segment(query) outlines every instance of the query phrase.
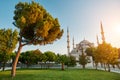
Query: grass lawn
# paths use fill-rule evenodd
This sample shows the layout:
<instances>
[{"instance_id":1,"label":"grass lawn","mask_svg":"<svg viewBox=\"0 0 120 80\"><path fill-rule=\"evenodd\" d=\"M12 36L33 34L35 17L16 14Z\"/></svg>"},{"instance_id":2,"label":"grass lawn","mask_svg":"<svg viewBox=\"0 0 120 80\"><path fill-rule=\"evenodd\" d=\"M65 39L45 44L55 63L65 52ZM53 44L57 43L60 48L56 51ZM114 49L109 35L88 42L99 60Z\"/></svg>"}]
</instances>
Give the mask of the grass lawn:
<instances>
[{"instance_id":1,"label":"grass lawn","mask_svg":"<svg viewBox=\"0 0 120 80\"><path fill-rule=\"evenodd\" d=\"M48 70L32 69L23 69L21 70L17 70L16 77L13 79L11 79L10 75L10 71L8 71L0 72L0 80L120 80L120 75L119 73L107 72L98 70L84 69L86 70L78 69L68 69L64 71L62 71L58 69L51 69L53 70L49 69Z\"/></svg>"}]
</instances>

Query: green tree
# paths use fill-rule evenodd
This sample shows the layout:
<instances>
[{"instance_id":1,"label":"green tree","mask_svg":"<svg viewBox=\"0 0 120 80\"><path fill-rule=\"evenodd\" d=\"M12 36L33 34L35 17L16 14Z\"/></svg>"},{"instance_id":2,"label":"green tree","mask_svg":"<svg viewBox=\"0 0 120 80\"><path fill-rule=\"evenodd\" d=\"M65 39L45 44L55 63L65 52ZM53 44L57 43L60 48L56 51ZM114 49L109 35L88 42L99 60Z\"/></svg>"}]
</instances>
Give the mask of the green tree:
<instances>
[{"instance_id":1,"label":"green tree","mask_svg":"<svg viewBox=\"0 0 120 80\"><path fill-rule=\"evenodd\" d=\"M45 52L43 53L48 57L47 61L50 62L51 62L55 61L56 57L55 53L50 51Z\"/></svg>"},{"instance_id":2,"label":"green tree","mask_svg":"<svg viewBox=\"0 0 120 80\"><path fill-rule=\"evenodd\" d=\"M47 56L47 59L48 63L47 64L49 69L50 65L50 62L52 62L56 60L56 56L54 52L50 51L47 51L43 53Z\"/></svg>"},{"instance_id":3,"label":"green tree","mask_svg":"<svg viewBox=\"0 0 120 80\"><path fill-rule=\"evenodd\" d=\"M12 53L10 57L12 60L12 64L13 64L16 54L16 52L12 52Z\"/></svg>"},{"instance_id":4,"label":"green tree","mask_svg":"<svg viewBox=\"0 0 120 80\"><path fill-rule=\"evenodd\" d=\"M84 69L85 67L85 66L88 62L87 56L83 54L79 56L79 64L81 64Z\"/></svg>"},{"instance_id":5,"label":"green tree","mask_svg":"<svg viewBox=\"0 0 120 80\"><path fill-rule=\"evenodd\" d=\"M65 55L63 55L57 54L57 61L56 59L57 63L60 63L61 65L61 70L64 70L64 65L69 63L67 63L68 61L68 57Z\"/></svg>"},{"instance_id":6,"label":"green tree","mask_svg":"<svg viewBox=\"0 0 120 80\"><path fill-rule=\"evenodd\" d=\"M68 66L75 66L76 64L76 60L74 56L68 56L67 65Z\"/></svg>"},{"instance_id":7,"label":"green tree","mask_svg":"<svg viewBox=\"0 0 120 80\"><path fill-rule=\"evenodd\" d=\"M61 64L61 70L64 70L64 65L71 66L75 66L76 64L76 60L74 56L70 56L57 54L56 61L56 62Z\"/></svg>"},{"instance_id":8,"label":"green tree","mask_svg":"<svg viewBox=\"0 0 120 80\"><path fill-rule=\"evenodd\" d=\"M19 29L19 45L16 57L14 63L12 67L11 76L14 77L16 72L16 67L20 54L21 51L23 46L28 45L38 45L36 44L42 45L54 43L52 42L55 41L58 39L60 39L63 33L63 30L60 29L60 26L57 18L53 18L42 6L37 3L33 1L31 3L23 2L25 3L19 2L15 7L14 16L14 20L13 24Z\"/></svg>"},{"instance_id":9,"label":"green tree","mask_svg":"<svg viewBox=\"0 0 120 80\"><path fill-rule=\"evenodd\" d=\"M85 66L88 62L87 55L84 54L83 50L82 48L82 53L83 54L79 55L79 64L81 64L84 69L85 67Z\"/></svg>"},{"instance_id":10,"label":"green tree","mask_svg":"<svg viewBox=\"0 0 120 80\"><path fill-rule=\"evenodd\" d=\"M44 54L42 54L41 59L42 62L46 63L48 59L48 57Z\"/></svg>"},{"instance_id":11,"label":"green tree","mask_svg":"<svg viewBox=\"0 0 120 80\"><path fill-rule=\"evenodd\" d=\"M42 52L38 49L34 50L33 49L33 53L36 57L36 61L39 62L42 55Z\"/></svg>"},{"instance_id":12,"label":"green tree","mask_svg":"<svg viewBox=\"0 0 120 80\"><path fill-rule=\"evenodd\" d=\"M19 61L22 63L26 64L27 66L28 67L33 64L38 64L39 58L39 57L41 54L41 53L38 49L36 50L29 51L23 52L21 53Z\"/></svg>"},{"instance_id":13,"label":"green tree","mask_svg":"<svg viewBox=\"0 0 120 80\"><path fill-rule=\"evenodd\" d=\"M0 52L0 57L1 67L3 67L2 70L3 72L5 70L5 66L7 61L10 60L10 54L4 53L5 52Z\"/></svg>"},{"instance_id":14,"label":"green tree","mask_svg":"<svg viewBox=\"0 0 120 80\"><path fill-rule=\"evenodd\" d=\"M88 56L93 56L93 55L95 48L91 47L92 48L88 48L84 51L86 52Z\"/></svg>"},{"instance_id":15,"label":"green tree","mask_svg":"<svg viewBox=\"0 0 120 80\"><path fill-rule=\"evenodd\" d=\"M18 32L16 30L12 31L11 29L4 30L6 29L0 29L0 62L4 63L3 64L3 72L5 67L6 62L10 59L10 56L12 52L16 47L16 45L18 41Z\"/></svg>"},{"instance_id":16,"label":"green tree","mask_svg":"<svg viewBox=\"0 0 120 80\"><path fill-rule=\"evenodd\" d=\"M87 52L87 56L91 56L93 61L93 67L94 65L94 61L95 63L93 54L95 53L96 49L95 47L89 47L91 48L87 48L85 51L86 54Z\"/></svg>"}]
</instances>

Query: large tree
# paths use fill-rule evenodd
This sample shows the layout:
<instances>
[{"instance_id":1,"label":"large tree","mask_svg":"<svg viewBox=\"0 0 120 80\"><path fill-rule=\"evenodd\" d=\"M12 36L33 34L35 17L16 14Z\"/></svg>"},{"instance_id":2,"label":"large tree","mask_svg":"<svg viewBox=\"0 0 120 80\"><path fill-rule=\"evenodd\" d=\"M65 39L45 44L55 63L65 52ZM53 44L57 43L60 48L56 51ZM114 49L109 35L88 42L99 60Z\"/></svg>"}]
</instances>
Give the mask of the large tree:
<instances>
[{"instance_id":1,"label":"large tree","mask_svg":"<svg viewBox=\"0 0 120 80\"><path fill-rule=\"evenodd\" d=\"M14 77L16 72L16 67L20 54L21 51L23 46L28 45L38 45L36 44L42 45L54 43L52 42L55 41L58 39L60 39L63 33L63 30L60 29L60 25L57 18L53 18L40 4L33 1L31 3L23 2L25 3L19 2L15 7L14 16L14 20L13 24L19 29L19 45L15 60L12 67L11 76Z\"/></svg>"},{"instance_id":2,"label":"large tree","mask_svg":"<svg viewBox=\"0 0 120 80\"><path fill-rule=\"evenodd\" d=\"M3 64L3 72L5 67L6 62L10 59L10 56L12 52L16 47L16 45L18 41L18 32L16 30L12 31L11 29L4 30L6 29L0 29L0 62L4 63Z\"/></svg>"}]
</instances>

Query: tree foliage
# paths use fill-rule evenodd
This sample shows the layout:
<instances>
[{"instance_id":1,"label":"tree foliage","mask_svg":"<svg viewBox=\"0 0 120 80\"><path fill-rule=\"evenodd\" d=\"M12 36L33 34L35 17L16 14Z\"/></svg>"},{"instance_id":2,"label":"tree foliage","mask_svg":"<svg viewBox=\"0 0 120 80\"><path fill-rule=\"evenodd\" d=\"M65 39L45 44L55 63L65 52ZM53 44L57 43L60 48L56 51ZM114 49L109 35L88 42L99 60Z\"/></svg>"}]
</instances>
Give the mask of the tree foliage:
<instances>
[{"instance_id":1,"label":"tree foliage","mask_svg":"<svg viewBox=\"0 0 120 80\"><path fill-rule=\"evenodd\" d=\"M74 56L68 56L68 59L67 66L75 66L76 64L76 60Z\"/></svg>"},{"instance_id":2,"label":"tree foliage","mask_svg":"<svg viewBox=\"0 0 120 80\"><path fill-rule=\"evenodd\" d=\"M61 70L64 70L64 65L67 64L68 60L68 57L65 55L63 55L57 54L57 60L56 61L61 64Z\"/></svg>"},{"instance_id":3,"label":"tree foliage","mask_svg":"<svg viewBox=\"0 0 120 80\"><path fill-rule=\"evenodd\" d=\"M98 62L108 65L109 71L110 69L109 65L112 64L116 63L116 62L118 59L118 49L117 48L113 48L111 45L106 43L101 43L103 44L99 44L95 53L94 54L95 62L97 62L98 64Z\"/></svg>"},{"instance_id":4,"label":"tree foliage","mask_svg":"<svg viewBox=\"0 0 120 80\"><path fill-rule=\"evenodd\" d=\"M33 45L31 44L35 45L39 44L40 45L50 44L57 40L58 39L60 39L63 33L63 30L60 29L60 25L58 20L57 18L53 18L40 4L33 1L31 3L23 2L25 3L19 2L15 7L14 16L14 20L13 24L19 29L19 45L17 54L12 68L11 75L13 78L15 75L16 71L16 67L20 54L21 51L23 46L28 45Z\"/></svg>"},{"instance_id":5,"label":"tree foliage","mask_svg":"<svg viewBox=\"0 0 120 80\"><path fill-rule=\"evenodd\" d=\"M16 27L20 29L20 35L22 38L22 42L24 42L26 44L34 44L34 45L38 44L42 45L46 44L51 43L55 40L60 38L62 36L63 30L60 30L60 26L57 18L53 18L42 6L37 3L36 3L32 1L32 3L30 3L24 2L26 3L19 2L15 7L14 15L15 13L14 19L15 21L13 22Z\"/></svg>"},{"instance_id":6,"label":"tree foliage","mask_svg":"<svg viewBox=\"0 0 120 80\"><path fill-rule=\"evenodd\" d=\"M42 52L38 49L34 50L33 49L33 54L35 54L37 62L38 61L40 61L40 57L42 56Z\"/></svg>"},{"instance_id":7,"label":"tree foliage","mask_svg":"<svg viewBox=\"0 0 120 80\"><path fill-rule=\"evenodd\" d=\"M39 60L42 62L46 63L48 61L48 57L44 54L41 55Z\"/></svg>"},{"instance_id":8,"label":"tree foliage","mask_svg":"<svg viewBox=\"0 0 120 80\"><path fill-rule=\"evenodd\" d=\"M88 62L87 56L84 54L83 54L79 56L79 64L81 64L84 69L85 67L85 66Z\"/></svg>"},{"instance_id":9,"label":"tree foliage","mask_svg":"<svg viewBox=\"0 0 120 80\"><path fill-rule=\"evenodd\" d=\"M56 56L54 52L50 51L47 51L43 53L47 56L47 61L52 62L56 60Z\"/></svg>"},{"instance_id":10,"label":"tree foliage","mask_svg":"<svg viewBox=\"0 0 120 80\"><path fill-rule=\"evenodd\" d=\"M88 62L87 54L86 56L83 50L84 50L82 47L81 51L82 49L82 53L83 54L79 55L79 64L81 64L84 69L85 67L85 66Z\"/></svg>"},{"instance_id":11,"label":"tree foliage","mask_svg":"<svg viewBox=\"0 0 120 80\"><path fill-rule=\"evenodd\" d=\"M118 48L119 60L120 58L120 48Z\"/></svg>"},{"instance_id":12,"label":"tree foliage","mask_svg":"<svg viewBox=\"0 0 120 80\"><path fill-rule=\"evenodd\" d=\"M4 71L5 64L10 58L10 56L12 52L15 48L18 41L18 32L16 30L12 31L11 29L4 30L6 29L0 29L0 62L4 63L3 64L3 69Z\"/></svg>"},{"instance_id":13,"label":"tree foliage","mask_svg":"<svg viewBox=\"0 0 120 80\"><path fill-rule=\"evenodd\" d=\"M3 52L9 54L16 48L16 45L18 41L18 32L16 30L12 31L11 29L4 30L6 29L0 29L0 52Z\"/></svg>"},{"instance_id":14,"label":"tree foliage","mask_svg":"<svg viewBox=\"0 0 120 80\"><path fill-rule=\"evenodd\" d=\"M94 60L94 54L96 50L96 48L94 47L89 47L91 48L87 48L85 51L85 54L86 52L87 56L91 56L92 58L93 67L95 62ZM89 58L88 62L91 62Z\"/></svg>"},{"instance_id":15,"label":"tree foliage","mask_svg":"<svg viewBox=\"0 0 120 80\"><path fill-rule=\"evenodd\" d=\"M19 60L20 62L26 64L27 66L28 67L33 64L37 64L39 60L39 56L42 54L38 49L36 50L29 51L23 52L22 52Z\"/></svg>"},{"instance_id":16,"label":"tree foliage","mask_svg":"<svg viewBox=\"0 0 120 80\"><path fill-rule=\"evenodd\" d=\"M93 58L93 53L95 52L95 48L93 47L89 47L91 48L87 48L85 51L87 54L87 56L92 56Z\"/></svg>"}]
</instances>

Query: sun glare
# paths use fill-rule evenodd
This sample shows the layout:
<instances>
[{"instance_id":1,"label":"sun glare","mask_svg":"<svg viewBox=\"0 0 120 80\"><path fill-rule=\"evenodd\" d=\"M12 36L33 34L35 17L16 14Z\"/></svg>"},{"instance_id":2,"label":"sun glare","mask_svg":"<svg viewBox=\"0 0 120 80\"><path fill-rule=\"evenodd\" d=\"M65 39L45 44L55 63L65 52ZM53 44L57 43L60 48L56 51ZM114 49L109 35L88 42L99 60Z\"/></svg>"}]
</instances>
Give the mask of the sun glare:
<instances>
[{"instance_id":1,"label":"sun glare","mask_svg":"<svg viewBox=\"0 0 120 80\"><path fill-rule=\"evenodd\" d=\"M120 24L118 25L116 25L115 28L115 32L118 34L120 34Z\"/></svg>"}]
</instances>

